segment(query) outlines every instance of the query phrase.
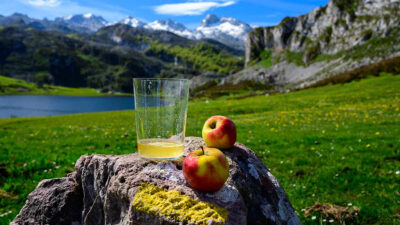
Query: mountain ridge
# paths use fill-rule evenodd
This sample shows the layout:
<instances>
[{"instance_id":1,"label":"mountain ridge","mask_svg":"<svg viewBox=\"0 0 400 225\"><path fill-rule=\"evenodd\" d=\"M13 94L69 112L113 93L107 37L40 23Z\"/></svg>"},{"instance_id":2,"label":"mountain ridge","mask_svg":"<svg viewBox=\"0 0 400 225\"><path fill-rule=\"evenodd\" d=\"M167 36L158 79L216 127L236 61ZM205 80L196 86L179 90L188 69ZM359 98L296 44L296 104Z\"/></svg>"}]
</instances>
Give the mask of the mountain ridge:
<instances>
[{"instance_id":1,"label":"mountain ridge","mask_svg":"<svg viewBox=\"0 0 400 225\"><path fill-rule=\"evenodd\" d=\"M55 19L56 23L58 21L62 21L68 24L69 24L86 28L90 29L89 30L94 32L103 27L109 24L103 17L94 15L92 13L88 13L86 14L82 14L72 15L65 17L60 17Z\"/></svg>"},{"instance_id":2,"label":"mountain ridge","mask_svg":"<svg viewBox=\"0 0 400 225\"><path fill-rule=\"evenodd\" d=\"M146 24L142 22L144 28L156 30L165 30L187 38L197 40L205 38L214 39L227 45L240 49L244 49L244 44L245 38L247 34L252 28L251 26L243 22L239 21L234 18L230 17L218 17L213 14L208 14L202 21L200 26L193 30L188 29L186 26L170 19L164 20L157 20ZM128 21L125 19L118 22L130 25ZM132 27L138 27L135 23Z\"/></svg>"},{"instance_id":3,"label":"mountain ridge","mask_svg":"<svg viewBox=\"0 0 400 225\"><path fill-rule=\"evenodd\" d=\"M232 17L218 17L212 14L208 14L202 21L200 26L195 29L189 29L184 25L175 21L170 19L162 20L156 20L152 22L146 23L132 16L128 16L120 21L110 22L106 21L103 17L95 15L91 13L70 15L65 17L58 17L53 21L45 19L33 19L23 14L15 13L9 16L4 16L0 17L0 25L6 25L10 23L25 23L26 27L38 28L45 30L51 30L63 32L93 33L104 27L111 26L118 23L125 24L135 28L137 27L155 30L169 31L183 37L195 40L206 39L214 39L226 45L243 50L245 37L249 31L253 29L251 26Z\"/></svg>"}]
</instances>

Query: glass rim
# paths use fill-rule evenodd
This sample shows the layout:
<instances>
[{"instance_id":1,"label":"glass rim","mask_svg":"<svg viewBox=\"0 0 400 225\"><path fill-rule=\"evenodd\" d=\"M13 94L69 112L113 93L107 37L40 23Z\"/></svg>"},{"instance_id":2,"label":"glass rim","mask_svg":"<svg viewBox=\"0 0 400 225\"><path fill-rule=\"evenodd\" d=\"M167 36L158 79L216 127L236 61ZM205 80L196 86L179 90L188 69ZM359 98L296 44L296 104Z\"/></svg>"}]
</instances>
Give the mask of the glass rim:
<instances>
[{"instance_id":1,"label":"glass rim","mask_svg":"<svg viewBox=\"0 0 400 225\"><path fill-rule=\"evenodd\" d=\"M133 80L163 80L178 81L189 81L189 79L181 78L133 78Z\"/></svg>"}]
</instances>

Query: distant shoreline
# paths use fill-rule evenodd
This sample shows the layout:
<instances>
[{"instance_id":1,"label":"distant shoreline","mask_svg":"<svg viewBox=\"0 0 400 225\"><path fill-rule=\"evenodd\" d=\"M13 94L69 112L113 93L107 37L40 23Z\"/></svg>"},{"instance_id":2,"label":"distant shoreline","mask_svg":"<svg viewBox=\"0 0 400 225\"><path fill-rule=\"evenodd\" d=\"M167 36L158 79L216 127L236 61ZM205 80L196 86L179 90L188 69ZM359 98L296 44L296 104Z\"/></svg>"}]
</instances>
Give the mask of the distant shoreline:
<instances>
[{"instance_id":1,"label":"distant shoreline","mask_svg":"<svg viewBox=\"0 0 400 225\"><path fill-rule=\"evenodd\" d=\"M95 89L91 88L74 88L61 86L57 86L45 84L41 87L34 83L27 82L23 80L13 78L0 75L0 96L9 95L44 95L67 96L98 97L129 96L133 96L133 94L123 93L102 93Z\"/></svg>"},{"instance_id":2,"label":"distant shoreline","mask_svg":"<svg viewBox=\"0 0 400 225\"><path fill-rule=\"evenodd\" d=\"M87 94L89 95L81 94L83 95L79 94L70 93L72 94L64 93L54 93L50 92L46 93L26 92L19 92L13 93L15 92L6 93L0 92L0 97L3 96L25 96L23 95L29 96L33 95L48 96L58 96L77 97L133 97L133 94L122 93L114 94L101 93L97 94Z\"/></svg>"}]
</instances>

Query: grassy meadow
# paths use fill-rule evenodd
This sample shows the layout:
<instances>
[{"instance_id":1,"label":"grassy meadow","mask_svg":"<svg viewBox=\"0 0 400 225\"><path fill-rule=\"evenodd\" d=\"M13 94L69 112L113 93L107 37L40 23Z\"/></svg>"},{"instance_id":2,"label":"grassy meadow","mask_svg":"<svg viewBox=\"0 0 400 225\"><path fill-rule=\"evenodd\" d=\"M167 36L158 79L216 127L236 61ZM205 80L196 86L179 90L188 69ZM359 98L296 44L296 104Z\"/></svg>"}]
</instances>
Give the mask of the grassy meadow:
<instances>
[{"instance_id":1,"label":"grassy meadow","mask_svg":"<svg viewBox=\"0 0 400 225\"><path fill-rule=\"evenodd\" d=\"M228 99L224 97L214 100L198 99L190 103L186 136L201 136L201 130L204 122L208 117L218 114L228 116L236 123L238 132L238 141L252 148L282 184L300 218L304 224L338 224L333 218L323 218L321 214L315 212L305 218L305 209L317 202L333 204L350 208L358 208L359 212L347 224L400 224L400 76L382 75L348 83L315 88L290 93L267 96L263 95L241 99ZM51 117L0 119L0 224L6 224L12 220L25 202L27 195L33 190L40 180L64 176L73 170L75 161L83 154L124 154L136 151L136 140L134 111L81 114Z\"/></svg>"}]
</instances>

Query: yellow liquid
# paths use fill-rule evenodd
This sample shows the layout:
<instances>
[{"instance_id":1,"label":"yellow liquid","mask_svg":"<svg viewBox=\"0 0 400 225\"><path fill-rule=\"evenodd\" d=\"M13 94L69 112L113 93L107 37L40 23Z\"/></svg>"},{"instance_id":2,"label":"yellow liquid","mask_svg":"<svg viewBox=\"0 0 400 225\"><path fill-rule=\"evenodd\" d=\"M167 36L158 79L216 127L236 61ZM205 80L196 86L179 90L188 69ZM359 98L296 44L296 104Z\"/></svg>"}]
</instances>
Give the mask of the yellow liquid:
<instances>
[{"instance_id":1,"label":"yellow liquid","mask_svg":"<svg viewBox=\"0 0 400 225\"><path fill-rule=\"evenodd\" d=\"M140 156L145 158L158 159L170 159L177 158L183 155L184 149L184 145L182 142L160 139L143 139L138 142L138 151Z\"/></svg>"}]
</instances>

